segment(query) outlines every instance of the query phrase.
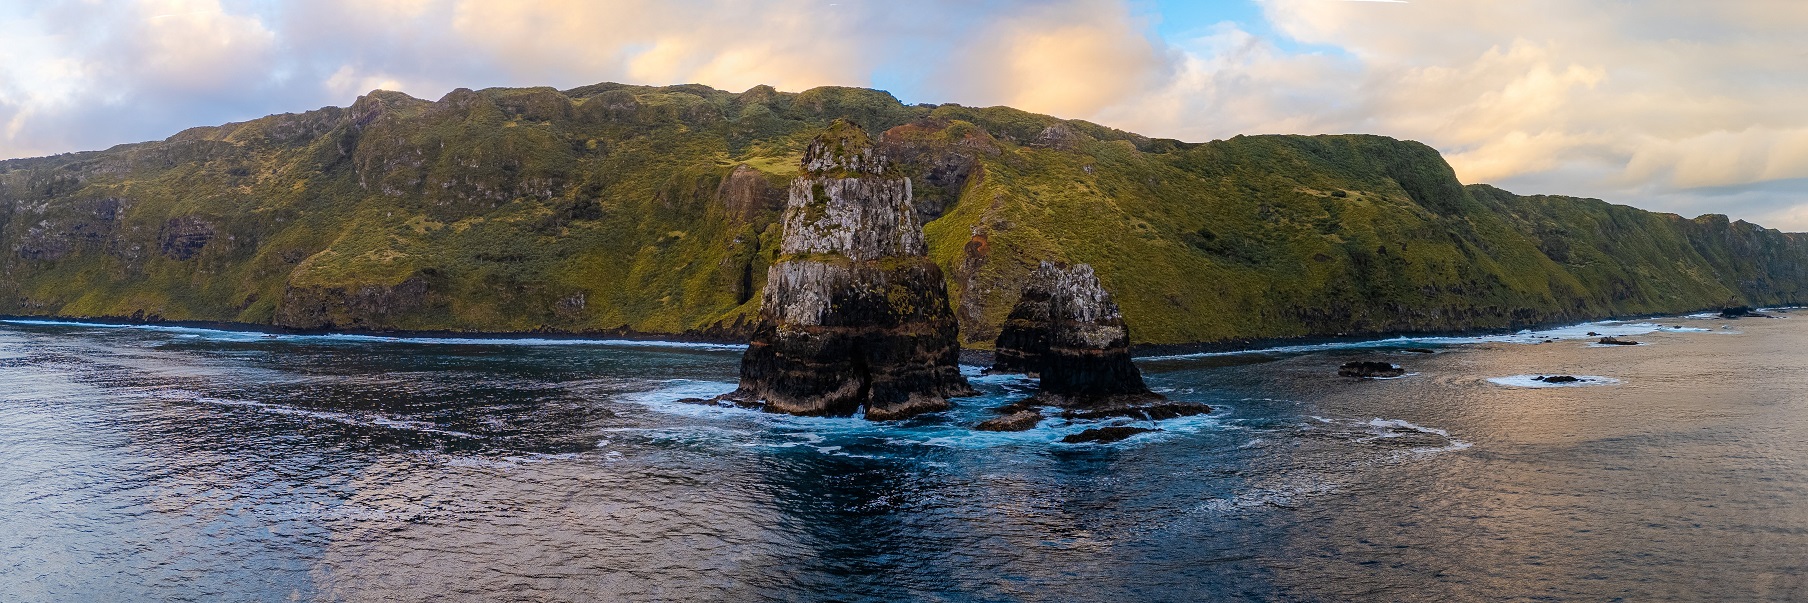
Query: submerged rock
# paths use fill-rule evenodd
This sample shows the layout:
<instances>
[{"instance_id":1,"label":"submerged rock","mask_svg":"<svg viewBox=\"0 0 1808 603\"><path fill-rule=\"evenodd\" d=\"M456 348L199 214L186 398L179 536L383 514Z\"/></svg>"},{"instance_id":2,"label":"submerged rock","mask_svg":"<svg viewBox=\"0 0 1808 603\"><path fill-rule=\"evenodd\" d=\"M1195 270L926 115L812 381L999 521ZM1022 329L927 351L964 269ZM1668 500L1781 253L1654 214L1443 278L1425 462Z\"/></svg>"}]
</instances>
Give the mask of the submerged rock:
<instances>
[{"instance_id":1,"label":"submerged rock","mask_svg":"<svg viewBox=\"0 0 1808 603\"><path fill-rule=\"evenodd\" d=\"M1640 343L1636 341L1616 338L1617 337L1608 336L1600 339L1597 343L1604 345L1623 345L1625 346L1640 345Z\"/></svg>"},{"instance_id":2,"label":"submerged rock","mask_svg":"<svg viewBox=\"0 0 1808 603\"><path fill-rule=\"evenodd\" d=\"M1353 361L1342 364L1337 372L1339 376L1365 379L1398 377L1405 374L1405 369L1393 363L1373 361Z\"/></svg>"},{"instance_id":3,"label":"submerged rock","mask_svg":"<svg viewBox=\"0 0 1808 603\"><path fill-rule=\"evenodd\" d=\"M949 408L948 397L974 394L958 370L957 324L950 309L942 272L926 255L927 247L911 199L910 180L892 175L885 156L875 152L864 131L844 121L837 121L805 150L802 175L790 185L779 259L769 270L758 323L742 362L740 387L721 400L788 414L846 416L865 408L867 419L888 420Z\"/></svg>"},{"instance_id":4,"label":"submerged rock","mask_svg":"<svg viewBox=\"0 0 1808 603\"><path fill-rule=\"evenodd\" d=\"M1735 319L1745 317L1749 317L1772 318L1769 315L1759 312L1748 306L1737 306L1723 309L1720 313L1720 317L1728 319Z\"/></svg>"},{"instance_id":5,"label":"submerged rock","mask_svg":"<svg viewBox=\"0 0 1808 603\"><path fill-rule=\"evenodd\" d=\"M1545 383L1573 383L1582 381L1582 379L1577 377L1566 375L1553 375L1551 376L1541 376L1534 379Z\"/></svg>"},{"instance_id":6,"label":"submerged rock","mask_svg":"<svg viewBox=\"0 0 1808 603\"><path fill-rule=\"evenodd\" d=\"M1212 413L1212 407L1203 403L1181 402L1159 402L1151 404L1131 405L1085 410L1071 410L1064 412L1062 416L1067 419L1088 420L1115 418L1129 418L1156 421Z\"/></svg>"},{"instance_id":7,"label":"submerged rock","mask_svg":"<svg viewBox=\"0 0 1808 603\"><path fill-rule=\"evenodd\" d=\"M1042 379L1036 399L1067 408L1098 408L1164 400L1163 396L1149 391L1130 356L1128 330L1119 309L1101 285L1091 267L1083 263L1069 267L1044 261L1026 283L996 342L993 372L1021 372Z\"/></svg>"},{"instance_id":8,"label":"submerged rock","mask_svg":"<svg viewBox=\"0 0 1808 603\"><path fill-rule=\"evenodd\" d=\"M1158 431L1158 429L1126 426L1113 426L1088 429L1078 433L1065 436L1061 441L1065 443L1109 443L1121 441L1137 434Z\"/></svg>"}]
</instances>

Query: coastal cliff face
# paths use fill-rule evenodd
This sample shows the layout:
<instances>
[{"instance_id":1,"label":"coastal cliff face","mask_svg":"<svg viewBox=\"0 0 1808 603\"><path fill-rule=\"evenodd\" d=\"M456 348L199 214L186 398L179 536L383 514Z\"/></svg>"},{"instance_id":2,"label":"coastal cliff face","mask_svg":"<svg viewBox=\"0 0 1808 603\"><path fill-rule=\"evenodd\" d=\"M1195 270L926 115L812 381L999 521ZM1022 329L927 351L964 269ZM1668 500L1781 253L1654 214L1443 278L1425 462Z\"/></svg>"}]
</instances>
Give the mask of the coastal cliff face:
<instances>
[{"instance_id":1,"label":"coastal cliff face","mask_svg":"<svg viewBox=\"0 0 1808 603\"><path fill-rule=\"evenodd\" d=\"M1808 301L1808 238L1713 215L1689 218L1571 197L1521 195L1460 181L1433 148L1377 136L1244 136L1193 145L1000 107L905 105L883 92L844 87L788 93L761 86L737 94L698 86L643 87L601 84L562 91L548 88L457 90L434 102L378 90L350 105L185 131L166 140L50 157L0 161L0 314L217 321L300 328L597 333L746 339L758 323L769 276L784 244L783 206L812 141L839 118L868 127L889 176L862 195L908 186L926 254L943 276L964 345L984 348L996 341L1026 279L1044 258L1091 266L1135 329L1131 343L1233 342L1256 338L1515 327L1609 316Z\"/></svg>"},{"instance_id":2,"label":"coastal cliff face","mask_svg":"<svg viewBox=\"0 0 1808 603\"><path fill-rule=\"evenodd\" d=\"M835 122L804 151L803 173L790 187L778 260L768 271L758 322L743 360L740 388L724 399L772 411L805 415L851 415L863 408L868 419L891 420L949 408L947 397L972 394L958 367L958 327L950 309L942 272L928 257L908 179L890 176L885 155L876 152L864 132L847 122Z\"/></svg>"},{"instance_id":3,"label":"coastal cliff face","mask_svg":"<svg viewBox=\"0 0 1808 603\"><path fill-rule=\"evenodd\" d=\"M1162 396L1149 391L1131 358L1129 330L1119 310L1088 265L1065 266L1043 261L1032 275L1007 320L996 343L994 372L1019 372L1041 377L1037 400L1068 408L1088 408L1161 400Z\"/></svg>"}]
</instances>

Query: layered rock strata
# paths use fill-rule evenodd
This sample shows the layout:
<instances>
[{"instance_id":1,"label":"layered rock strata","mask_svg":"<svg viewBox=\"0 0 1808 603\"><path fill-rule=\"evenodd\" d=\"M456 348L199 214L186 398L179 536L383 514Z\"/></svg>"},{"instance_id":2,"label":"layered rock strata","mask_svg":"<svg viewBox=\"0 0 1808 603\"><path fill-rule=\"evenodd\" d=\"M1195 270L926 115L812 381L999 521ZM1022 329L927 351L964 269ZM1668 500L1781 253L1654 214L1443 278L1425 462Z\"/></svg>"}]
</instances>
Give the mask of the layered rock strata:
<instances>
[{"instance_id":1,"label":"layered rock strata","mask_svg":"<svg viewBox=\"0 0 1808 603\"><path fill-rule=\"evenodd\" d=\"M864 410L868 420L891 420L949 408L948 397L974 394L958 370L958 326L950 308L942 271L928 258L922 228L912 204L910 180L890 174L885 155L875 152L867 136L856 126L839 120L805 150L802 175L789 188L779 260L769 269L758 324L743 360L740 388L721 400L789 414L845 416Z\"/></svg>"},{"instance_id":2,"label":"layered rock strata","mask_svg":"<svg viewBox=\"0 0 1808 603\"><path fill-rule=\"evenodd\" d=\"M1149 390L1129 353L1129 331L1118 308L1101 285L1089 264L1078 264L1070 267L1044 261L1031 277L1003 327L995 347L994 372L1020 372L1041 378L1037 400L1068 408L1095 409L1132 406L1165 399Z\"/></svg>"}]
</instances>

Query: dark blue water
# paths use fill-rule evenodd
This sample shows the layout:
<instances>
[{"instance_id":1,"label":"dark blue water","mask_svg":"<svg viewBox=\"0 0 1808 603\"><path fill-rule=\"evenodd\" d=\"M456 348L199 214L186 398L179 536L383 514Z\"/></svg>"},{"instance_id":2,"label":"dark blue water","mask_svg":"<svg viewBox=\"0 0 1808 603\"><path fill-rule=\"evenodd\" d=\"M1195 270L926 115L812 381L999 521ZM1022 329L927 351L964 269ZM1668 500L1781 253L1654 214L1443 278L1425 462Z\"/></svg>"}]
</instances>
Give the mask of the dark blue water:
<instances>
[{"instance_id":1,"label":"dark blue water","mask_svg":"<svg viewBox=\"0 0 1808 603\"><path fill-rule=\"evenodd\" d=\"M1505 601L1800 600L1808 595L1808 328L1799 320L1681 318L1476 340L1452 339L1144 360L1149 383L1175 398L1217 405L1213 415L1161 423L1161 430L1112 445L1067 445L1059 437L1092 426L1052 420L1033 432L991 435L966 429L1031 385L1015 378L975 378L985 397L961 400L959 410L898 424L783 417L672 402L731 389L739 353L734 347L265 336L211 331L7 323L0 325L0 593L4 601L918 600L943 601ZM1358 357L1399 361L1414 372L1403 379L1357 382L1334 378L1336 364ZM1560 373L1609 377L1603 386L1533 388L1511 376ZM1577 338L1585 329L1632 334L1649 345L1602 349Z\"/></svg>"}]
</instances>

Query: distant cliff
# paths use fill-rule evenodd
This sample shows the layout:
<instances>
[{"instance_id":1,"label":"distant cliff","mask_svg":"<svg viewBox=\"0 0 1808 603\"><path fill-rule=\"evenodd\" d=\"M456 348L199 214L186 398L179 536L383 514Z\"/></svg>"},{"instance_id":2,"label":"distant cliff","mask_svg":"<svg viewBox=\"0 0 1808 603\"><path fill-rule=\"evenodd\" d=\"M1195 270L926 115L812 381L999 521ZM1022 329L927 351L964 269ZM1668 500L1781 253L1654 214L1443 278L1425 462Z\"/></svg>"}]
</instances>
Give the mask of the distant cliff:
<instances>
[{"instance_id":1,"label":"distant cliff","mask_svg":"<svg viewBox=\"0 0 1808 603\"><path fill-rule=\"evenodd\" d=\"M780 246L778 220L805 146L834 119L845 118L881 135L877 144L912 186L932 258L944 272L964 343L985 347L995 339L1024 279L1043 260L1090 264L1120 305L1138 343L1209 342L1253 338L1504 327L1609 316L1808 300L1808 238L1711 215L1688 219L1585 199L1516 195L1482 185L1463 186L1437 152L1422 144L1373 136L1247 136L1196 145L1009 109L901 104L883 91L823 87L792 95L761 86L738 94L693 85L658 88L602 84L575 89L458 90L435 102L378 90L350 106L187 130L169 139L92 152L0 162L0 314L227 321L300 328L672 334L740 339L752 330L766 276Z\"/></svg>"}]
</instances>

